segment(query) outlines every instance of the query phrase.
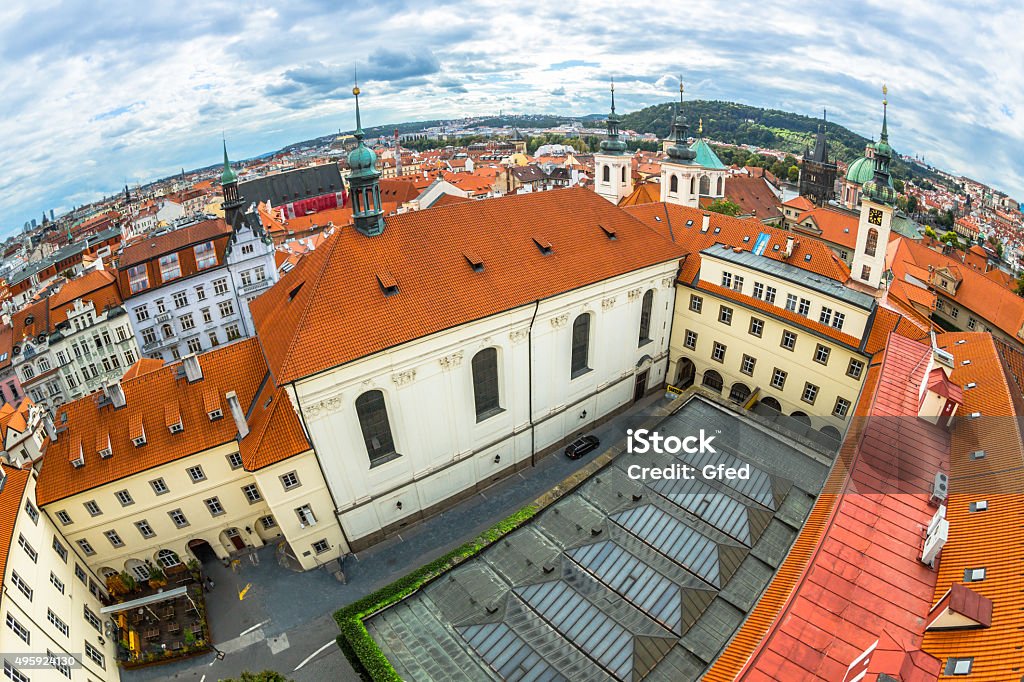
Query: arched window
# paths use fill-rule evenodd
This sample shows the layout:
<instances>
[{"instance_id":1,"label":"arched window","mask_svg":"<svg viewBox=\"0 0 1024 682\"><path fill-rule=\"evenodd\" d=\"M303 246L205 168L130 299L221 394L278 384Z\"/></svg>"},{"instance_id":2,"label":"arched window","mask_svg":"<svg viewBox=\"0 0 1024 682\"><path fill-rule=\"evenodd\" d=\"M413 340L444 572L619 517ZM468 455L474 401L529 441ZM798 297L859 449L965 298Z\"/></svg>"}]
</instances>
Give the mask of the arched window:
<instances>
[{"instance_id":1,"label":"arched window","mask_svg":"<svg viewBox=\"0 0 1024 682\"><path fill-rule=\"evenodd\" d=\"M627 179L626 174L626 168L624 165L621 169L621 182L625 184Z\"/></svg>"},{"instance_id":2,"label":"arched window","mask_svg":"<svg viewBox=\"0 0 1024 682\"><path fill-rule=\"evenodd\" d=\"M23 373L26 380L33 378L35 374L35 372L31 365L27 364L23 366Z\"/></svg>"},{"instance_id":3,"label":"arched window","mask_svg":"<svg viewBox=\"0 0 1024 682\"><path fill-rule=\"evenodd\" d=\"M643 295L639 329L639 346L650 341L650 325L653 306L654 290L650 289Z\"/></svg>"},{"instance_id":4,"label":"arched window","mask_svg":"<svg viewBox=\"0 0 1024 682\"><path fill-rule=\"evenodd\" d=\"M705 196L710 195L710 178L705 175L700 178L700 195Z\"/></svg>"},{"instance_id":5,"label":"arched window","mask_svg":"<svg viewBox=\"0 0 1024 682\"><path fill-rule=\"evenodd\" d=\"M171 324L164 324L162 327L162 334L165 339L172 337L174 333Z\"/></svg>"},{"instance_id":6,"label":"arched window","mask_svg":"<svg viewBox=\"0 0 1024 682\"><path fill-rule=\"evenodd\" d=\"M590 332L590 314L584 313L576 318L573 324L572 333L571 362L571 374L573 378L588 371Z\"/></svg>"},{"instance_id":7,"label":"arched window","mask_svg":"<svg viewBox=\"0 0 1024 682\"><path fill-rule=\"evenodd\" d=\"M110 567L103 567L99 569L99 573L105 580L120 574L120 572Z\"/></svg>"},{"instance_id":8,"label":"arched window","mask_svg":"<svg viewBox=\"0 0 1024 682\"><path fill-rule=\"evenodd\" d=\"M717 183L717 187L716 196L724 196L724 177L719 177Z\"/></svg>"},{"instance_id":9,"label":"arched window","mask_svg":"<svg viewBox=\"0 0 1024 682\"><path fill-rule=\"evenodd\" d=\"M672 175L670 181L670 186L669 190L672 194L678 192L678 176Z\"/></svg>"},{"instance_id":10,"label":"arched window","mask_svg":"<svg viewBox=\"0 0 1024 682\"><path fill-rule=\"evenodd\" d=\"M878 231L874 228L870 228L867 235L865 250L866 256L875 256L877 247L878 237Z\"/></svg>"},{"instance_id":11,"label":"arched window","mask_svg":"<svg viewBox=\"0 0 1024 682\"><path fill-rule=\"evenodd\" d=\"M703 385L717 392L721 392L724 384L722 377L717 371L711 370L707 370L704 374L702 382Z\"/></svg>"},{"instance_id":12,"label":"arched window","mask_svg":"<svg viewBox=\"0 0 1024 682\"><path fill-rule=\"evenodd\" d=\"M604 164L603 168L602 175L603 182L610 182L610 166Z\"/></svg>"},{"instance_id":13,"label":"arched window","mask_svg":"<svg viewBox=\"0 0 1024 682\"><path fill-rule=\"evenodd\" d=\"M364 393L356 399L355 406L371 467L392 459L396 453L383 393L378 390L372 390Z\"/></svg>"},{"instance_id":14,"label":"arched window","mask_svg":"<svg viewBox=\"0 0 1024 682\"><path fill-rule=\"evenodd\" d=\"M486 348L475 354L472 360L472 375L475 406L477 421L481 421L500 411L499 396L497 354L496 348Z\"/></svg>"},{"instance_id":15,"label":"arched window","mask_svg":"<svg viewBox=\"0 0 1024 682\"><path fill-rule=\"evenodd\" d=\"M690 180L690 193L692 196L695 192L696 185L695 184L695 177L691 177Z\"/></svg>"},{"instance_id":16,"label":"arched window","mask_svg":"<svg viewBox=\"0 0 1024 682\"><path fill-rule=\"evenodd\" d=\"M181 563L180 559L176 553L168 549L163 549L158 551L156 558L160 565L164 568L169 568L180 565Z\"/></svg>"}]
</instances>

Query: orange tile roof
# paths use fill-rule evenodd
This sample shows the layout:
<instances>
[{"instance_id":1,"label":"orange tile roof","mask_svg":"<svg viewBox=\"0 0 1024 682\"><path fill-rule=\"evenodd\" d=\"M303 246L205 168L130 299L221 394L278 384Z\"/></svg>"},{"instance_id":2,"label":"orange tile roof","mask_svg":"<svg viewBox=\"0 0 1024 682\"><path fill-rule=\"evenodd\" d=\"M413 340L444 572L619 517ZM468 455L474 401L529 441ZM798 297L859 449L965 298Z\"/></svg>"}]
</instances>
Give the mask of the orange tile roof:
<instances>
[{"instance_id":1,"label":"orange tile roof","mask_svg":"<svg viewBox=\"0 0 1024 682\"><path fill-rule=\"evenodd\" d=\"M13 344L20 345L27 339L35 340L38 335L49 332L49 303L47 298L41 298L18 311L12 316L13 338Z\"/></svg>"},{"instance_id":2,"label":"orange tile roof","mask_svg":"<svg viewBox=\"0 0 1024 682\"><path fill-rule=\"evenodd\" d=\"M705 680L817 680L831 682L841 679L852 661L883 634L893 638L903 652L915 652L913 658L934 676L909 679L935 679L940 662L919 653L922 623L931 606L936 574L919 561L918 534L934 514L926 487L935 471L941 469L950 445L945 429L905 415L917 413L919 381L923 378L930 346L892 335L876 379L869 376L853 422L824 493L812 508L811 526L800 535L775 580ZM837 475L843 482L836 500L831 496ZM893 471L897 457L901 465L898 472ZM884 671L899 675L899 668Z\"/></svg>"},{"instance_id":3,"label":"orange tile roof","mask_svg":"<svg viewBox=\"0 0 1024 682\"><path fill-rule=\"evenodd\" d=\"M0 463L0 467L6 478L3 486L0 490L0 581L5 574L7 557L14 541L13 535L16 522L22 507L22 502L30 474L30 470L23 470L10 466L5 463Z\"/></svg>"},{"instance_id":4,"label":"orange tile roof","mask_svg":"<svg viewBox=\"0 0 1024 682\"><path fill-rule=\"evenodd\" d=\"M228 390L235 390L244 409L251 403L267 370L255 338L216 348L197 357L205 378L192 385L178 377L180 362L122 381L127 407L115 410L111 405L99 406L99 394L90 395L63 406L58 410L57 425L66 427L49 447L38 480L37 496L40 504L44 505L169 462L177 460L233 440L238 432L231 416L210 422L202 390L214 386L220 396ZM165 406L176 399L184 429L181 433L171 434L165 423ZM109 434L113 456L102 460L88 445L96 442L97 432ZM68 455L76 456L79 443L84 443L84 466L76 469L68 461ZM147 444L137 448L130 441L144 429Z\"/></svg>"},{"instance_id":5,"label":"orange tile roof","mask_svg":"<svg viewBox=\"0 0 1024 682\"><path fill-rule=\"evenodd\" d=\"M0 369L7 367L11 364L14 341L14 335L13 328L9 325L5 325L0 326L0 359Z\"/></svg>"},{"instance_id":6,"label":"orange tile roof","mask_svg":"<svg viewBox=\"0 0 1024 682\"><path fill-rule=\"evenodd\" d=\"M288 393L284 388L278 388L268 381L262 393L258 396L253 410L249 418L251 432L241 441L239 449L246 470L255 471L311 449Z\"/></svg>"},{"instance_id":7,"label":"orange tile roof","mask_svg":"<svg viewBox=\"0 0 1024 682\"><path fill-rule=\"evenodd\" d=\"M652 203L660 201L660 183L648 182L644 182L636 185L632 193L622 198L617 205L621 207Z\"/></svg>"},{"instance_id":8,"label":"orange tile roof","mask_svg":"<svg viewBox=\"0 0 1024 682\"><path fill-rule=\"evenodd\" d=\"M782 217L781 202L763 177L739 174L730 176L726 179L725 188L725 199L739 205L743 214L752 215L761 221Z\"/></svg>"},{"instance_id":9,"label":"orange tile roof","mask_svg":"<svg viewBox=\"0 0 1024 682\"><path fill-rule=\"evenodd\" d=\"M73 309L74 301L83 299L91 302L97 314L102 314L106 309L122 305L122 300L117 288L115 275L105 269L88 273L67 283L55 294L49 297L50 311L50 324L55 327L62 322L66 321L69 311Z\"/></svg>"},{"instance_id":10,"label":"orange tile roof","mask_svg":"<svg viewBox=\"0 0 1024 682\"><path fill-rule=\"evenodd\" d=\"M808 211L815 208L815 204L804 196L798 196L783 203L783 205L787 207L793 208L799 211Z\"/></svg>"},{"instance_id":11,"label":"orange tile roof","mask_svg":"<svg viewBox=\"0 0 1024 682\"><path fill-rule=\"evenodd\" d=\"M412 340L644 267L680 259L685 251L591 191L571 188L459 204L388 217L383 235L369 238L350 228L340 229L270 289L250 304L258 334L275 380L281 385ZM398 285L398 293L385 297L376 275L390 271ZM469 249L482 256L484 271L473 271L462 254ZM539 233L554 246L550 255L542 254L531 237ZM618 239L609 240L601 225L615 230Z\"/></svg>"},{"instance_id":12,"label":"orange tile roof","mask_svg":"<svg viewBox=\"0 0 1024 682\"><path fill-rule=\"evenodd\" d=\"M121 381L123 382L159 369L163 367L164 363L160 360L151 358L142 358L128 368L122 377Z\"/></svg>"},{"instance_id":13,"label":"orange tile roof","mask_svg":"<svg viewBox=\"0 0 1024 682\"><path fill-rule=\"evenodd\" d=\"M717 243L751 250L760 232L770 236L763 256L783 261L783 252L788 238L796 236L793 253L787 262L800 268L842 282L849 281L849 268L822 242L786 231L767 226L754 219L743 219L683 206L659 202L625 207L624 210L685 247L691 252L690 258L700 260L698 252ZM700 231L704 214L709 215L709 229L705 232ZM804 260L810 254L811 260Z\"/></svg>"},{"instance_id":14,"label":"orange tile roof","mask_svg":"<svg viewBox=\"0 0 1024 682\"><path fill-rule=\"evenodd\" d=\"M8 429L12 429L20 433L25 433L28 423L29 409L33 404L29 397L25 397L16 405L7 402L0 407L0 451L4 450L7 441L8 433Z\"/></svg>"},{"instance_id":15,"label":"orange tile roof","mask_svg":"<svg viewBox=\"0 0 1024 682\"><path fill-rule=\"evenodd\" d=\"M231 229L222 218L203 221L194 225L174 230L163 235L153 236L138 240L123 250L119 265L119 269L125 269L133 265L167 254L178 251L190 245L228 235ZM183 275L186 268L182 267Z\"/></svg>"},{"instance_id":16,"label":"orange tile roof","mask_svg":"<svg viewBox=\"0 0 1024 682\"><path fill-rule=\"evenodd\" d=\"M946 268L961 280L955 295L941 289L932 289L952 299L992 325L1014 338L1024 340L1020 334L1024 321L1024 299L978 271L958 265L958 261L928 248L911 240L900 238L892 243L887 251L887 267L891 268L898 280L909 274L928 283L928 275L922 276L922 271L928 272L929 268L937 269Z\"/></svg>"},{"instance_id":17,"label":"orange tile roof","mask_svg":"<svg viewBox=\"0 0 1024 682\"><path fill-rule=\"evenodd\" d=\"M976 384L975 388L965 389L960 415L981 412L981 420L959 419L952 435L950 483L946 517L950 524L949 537L941 553L934 598L937 602L952 585L963 582L965 569L985 567L986 579L970 583L970 589L993 602L990 628L950 631L929 631L924 634L923 649L944 661L947 657L974 657L969 679L990 682L1017 679L1024 670L1024 652L1021 648L1024 619L1024 593L1021 589L1021 570L1024 554L1024 449L1018 415L1024 414L1024 400L1001 359L990 333L947 333L937 338L941 347L952 353L956 364L950 379L959 385ZM970 502L988 500L987 511L971 513ZM970 453L984 449L985 459L973 460Z\"/></svg>"},{"instance_id":18,"label":"orange tile roof","mask_svg":"<svg viewBox=\"0 0 1024 682\"><path fill-rule=\"evenodd\" d=\"M822 232L818 235L811 235L817 238L833 243L851 250L855 249L859 222L859 216L829 207L820 207L801 213L796 220L800 224L809 221Z\"/></svg>"}]
</instances>

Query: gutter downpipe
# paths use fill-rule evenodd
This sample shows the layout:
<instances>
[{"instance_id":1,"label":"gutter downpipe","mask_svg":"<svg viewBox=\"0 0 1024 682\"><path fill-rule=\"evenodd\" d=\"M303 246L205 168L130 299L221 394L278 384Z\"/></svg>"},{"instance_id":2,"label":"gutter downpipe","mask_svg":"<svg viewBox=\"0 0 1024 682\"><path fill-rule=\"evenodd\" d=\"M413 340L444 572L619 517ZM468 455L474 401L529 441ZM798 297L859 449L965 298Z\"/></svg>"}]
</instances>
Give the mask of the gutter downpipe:
<instances>
[{"instance_id":1,"label":"gutter downpipe","mask_svg":"<svg viewBox=\"0 0 1024 682\"><path fill-rule=\"evenodd\" d=\"M531 453L530 457L531 467L535 467L536 463L535 440L535 429L533 417L533 401L532 399L533 387L532 336L534 325L539 309L540 298L535 301L535 309L532 316L528 330L528 416L530 432L531 446Z\"/></svg>"}]
</instances>

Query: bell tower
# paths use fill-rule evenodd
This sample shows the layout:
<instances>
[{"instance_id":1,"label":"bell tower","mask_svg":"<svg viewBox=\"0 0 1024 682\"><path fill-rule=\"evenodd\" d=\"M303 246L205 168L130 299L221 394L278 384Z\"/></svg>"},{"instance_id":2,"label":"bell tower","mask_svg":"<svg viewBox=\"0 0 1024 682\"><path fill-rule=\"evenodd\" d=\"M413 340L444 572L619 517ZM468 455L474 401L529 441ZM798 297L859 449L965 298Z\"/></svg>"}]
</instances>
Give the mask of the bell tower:
<instances>
[{"instance_id":1,"label":"bell tower","mask_svg":"<svg viewBox=\"0 0 1024 682\"><path fill-rule=\"evenodd\" d=\"M893 185L889 167L893 152L888 142L887 121L887 87L883 85L883 122L879 141L875 146L873 177L864 185L855 251L852 259L851 274L853 278L876 289L880 288L885 268L886 251L889 239L896 195Z\"/></svg>"},{"instance_id":2,"label":"bell tower","mask_svg":"<svg viewBox=\"0 0 1024 682\"><path fill-rule=\"evenodd\" d=\"M607 120L607 138L600 143L600 151L595 154L595 192L616 205L625 197L632 193L633 188L632 173L632 157L626 154L626 145L619 137L619 126L620 120L615 113L614 80L611 84L611 111Z\"/></svg>"},{"instance_id":3,"label":"bell tower","mask_svg":"<svg viewBox=\"0 0 1024 682\"><path fill-rule=\"evenodd\" d=\"M660 197L662 202L672 203L697 208L699 199L699 189L697 177L699 168L695 161L696 153L687 146L687 125L682 112L684 85L680 76L679 91L679 102L672 126L673 143L667 150L668 157L663 161L661 168L661 186Z\"/></svg>"}]
</instances>

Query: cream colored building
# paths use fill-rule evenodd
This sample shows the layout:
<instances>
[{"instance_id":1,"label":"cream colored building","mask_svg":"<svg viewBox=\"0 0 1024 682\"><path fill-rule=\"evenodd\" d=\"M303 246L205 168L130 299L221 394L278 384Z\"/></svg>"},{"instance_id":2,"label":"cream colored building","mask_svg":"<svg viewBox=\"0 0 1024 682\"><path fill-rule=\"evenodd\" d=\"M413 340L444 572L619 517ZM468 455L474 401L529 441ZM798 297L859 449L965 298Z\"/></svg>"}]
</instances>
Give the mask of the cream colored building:
<instances>
[{"instance_id":1,"label":"cream colored building","mask_svg":"<svg viewBox=\"0 0 1024 682\"><path fill-rule=\"evenodd\" d=\"M112 682L120 679L113 628L101 614L101 597L106 593L101 580L74 545L64 538L59 527L35 506L36 474L32 469L17 469L0 463L0 511L3 515L0 560L3 588L0 598L0 656L5 680L16 682L44 682L64 680L75 682ZM46 661L32 661L32 656L53 658Z\"/></svg>"},{"instance_id":2,"label":"cream colored building","mask_svg":"<svg viewBox=\"0 0 1024 682\"><path fill-rule=\"evenodd\" d=\"M255 340L247 340L166 366L144 359L125 380L107 389L103 402L87 399L67 405L67 425L50 447L41 472L40 504L87 561L102 577L126 571L138 580L148 579L151 566L172 567L192 559L232 559L271 542L279 545L280 551L290 554L303 569L310 569L348 553L348 544L331 512L334 506L316 461L287 393L272 386Z\"/></svg>"}]
</instances>

